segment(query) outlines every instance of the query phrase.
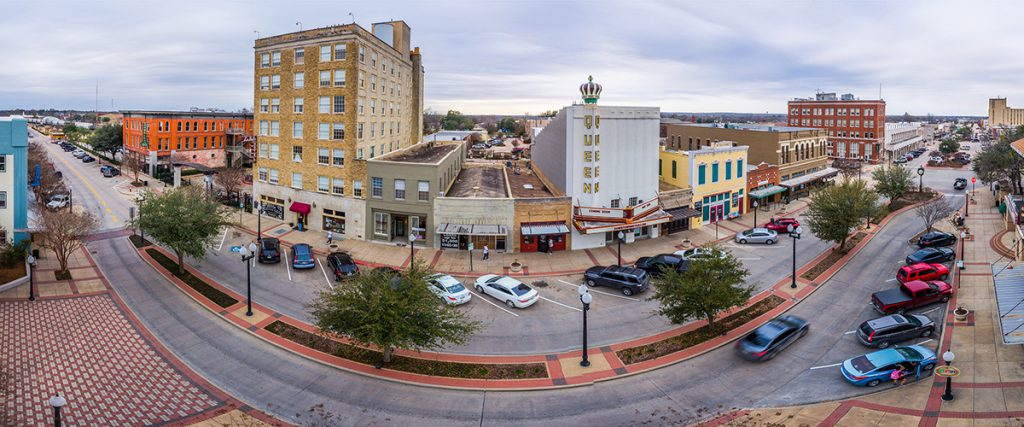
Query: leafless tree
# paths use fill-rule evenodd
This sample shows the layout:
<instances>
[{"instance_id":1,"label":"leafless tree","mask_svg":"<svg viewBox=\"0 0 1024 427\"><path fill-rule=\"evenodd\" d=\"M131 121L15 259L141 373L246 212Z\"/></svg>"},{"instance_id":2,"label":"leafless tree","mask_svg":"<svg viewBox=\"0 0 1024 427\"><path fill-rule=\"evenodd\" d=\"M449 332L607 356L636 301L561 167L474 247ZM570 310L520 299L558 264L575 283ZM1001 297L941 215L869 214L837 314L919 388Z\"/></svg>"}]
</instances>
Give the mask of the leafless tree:
<instances>
[{"instance_id":1,"label":"leafless tree","mask_svg":"<svg viewBox=\"0 0 1024 427\"><path fill-rule=\"evenodd\" d=\"M36 164L40 166L39 186L33 188L36 198L36 205L32 207L38 212L43 208L48 201L49 197L58 194L67 194L67 189L62 177L57 175L56 171L45 148L39 143L30 143L28 150L28 163L30 180L33 178Z\"/></svg>"},{"instance_id":2,"label":"leafless tree","mask_svg":"<svg viewBox=\"0 0 1024 427\"><path fill-rule=\"evenodd\" d=\"M925 223L928 232L932 231L933 225L943 218L947 217L957 210L949 204L948 200L944 196L940 195L939 197L931 200L915 208L915 212Z\"/></svg>"},{"instance_id":3,"label":"leafless tree","mask_svg":"<svg viewBox=\"0 0 1024 427\"><path fill-rule=\"evenodd\" d=\"M133 173L134 179L133 183L138 187L139 179L139 174L141 170L142 166L142 161L137 153L132 152L128 152L123 158L122 165L128 168L129 171Z\"/></svg>"},{"instance_id":4,"label":"leafless tree","mask_svg":"<svg viewBox=\"0 0 1024 427\"><path fill-rule=\"evenodd\" d=\"M834 159L832 167L833 167L839 170L843 177L849 179L855 177L861 173L862 162L857 159Z\"/></svg>"},{"instance_id":5,"label":"leafless tree","mask_svg":"<svg viewBox=\"0 0 1024 427\"><path fill-rule=\"evenodd\" d=\"M55 254L58 260L61 274L66 276L68 267L68 261L72 254L82 246L82 239L94 231L98 224L96 217L87 212L77 212L73 209L67 209L56 211L45 211L42 215L42 232L38 234L44 247L51 249Z\"/></svg>"},{"instance_id":6,"label":"leafless tree","mask_svg":"<svg viewBox=\"0 0 1024 427\"><path fill-rule=\"evenodd\" d=\"M230 167L218 168L214 177L214 183L223 189L226 195L229 197L233 194L237 194L244 178L246 174L246 170L242 168Z\"/></svg>"}]
</instances>

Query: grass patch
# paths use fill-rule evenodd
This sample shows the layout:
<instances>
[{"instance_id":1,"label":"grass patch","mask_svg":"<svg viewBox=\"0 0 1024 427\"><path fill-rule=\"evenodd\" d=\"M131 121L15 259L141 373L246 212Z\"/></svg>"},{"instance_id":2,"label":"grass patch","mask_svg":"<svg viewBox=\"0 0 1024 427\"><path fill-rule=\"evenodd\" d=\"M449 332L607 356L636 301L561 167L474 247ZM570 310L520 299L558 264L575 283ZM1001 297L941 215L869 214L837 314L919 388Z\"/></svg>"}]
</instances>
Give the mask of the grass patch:
<instances>
[{"instance_id":1,"label":"grass patch","mask_svg":"<svg viewBox=\"0 0 1024 427\"><path fill-rule=\"evenodd\" d=\"M56 280L71 280L72 276L69 270L58 270L56 271L55 272L55 276Z\"/></svg>"},{"instance_id":2,"label":"grass patch","mask_svg":"<svg viewBox=\"0 0 1024 427\"><path fill-rule=\"evenodd\" d=\"M807 271L800 275L801 278L809 280L815 280L822 274L837 263L840 259L849 252L841 252L834 249L829 252L828 256L820 261ZM851 248L855 247L859 242L865 238L867 234L863 232L858 232L848 239L846 247Z\"/></svg>"},{"instance_id":3,"label":"grass patch","mask_svg":"<svg viewBox=\"0 0 1024 427\"><path fill-rule=\"evenodd\" d=\"M149 240L144 239L139 235L133 234L129 236L129 239L133 244L136 248L140 248L153 245Z\"/></svg>"},{"instance_id":4,"label":"grass patch","mask_svg":"<svg viewBox=\"0 0 1024 427\"><path fill-rule=\"evenodd\" d=\"M8 283L14 280L19 279L26 276L25 268L25 264L23 262L19 262L9 267L0 267L0 284Z\"/></svg>"},{"instance_id":5,"label":"grass patch","mask_svg":"<svg viewBox=\"0 0 1024 427\"><path fill-rule=\"evenodd\" d=\"M678 352L721 336L721 330L732 330L749 322L785 302L784 298L772 295L756 303L716 322L721 329L713 330L706 325L683 334L652 343L617 351L617 356L627 365L645 361Z\"/></svg>"},{"instance_id":6,"label":"grass patch","mask_svg":"<svg viewBox=\"0 0 1024 427\"><path fill-rule=\"evenodd\" d=\"M399 371L434 376L473 379L524 379L547 378L548 374L545 363L493 364L482 364L440 361L392 355L392 361L385 367ZM382 359L380 352L345 343L300 329L280 321L275 321L264 329L283 338L309 348L331 355L367 365L374 365Z\"/></svg>"},{"instance_id":7,"label":"grass patch","mask_svg":"<svg viewBox=\"0 0 1024 427\"><path fill-rule=\"evenodd\" d=\"M238 303L238 300L217 289L201 279L193 275L187 269L180 273L177 262L168 257L158 250L154 248L146 249L148 254L162 266L190 287L222 308L226 308Z\"/></svg>"}]
</instances>

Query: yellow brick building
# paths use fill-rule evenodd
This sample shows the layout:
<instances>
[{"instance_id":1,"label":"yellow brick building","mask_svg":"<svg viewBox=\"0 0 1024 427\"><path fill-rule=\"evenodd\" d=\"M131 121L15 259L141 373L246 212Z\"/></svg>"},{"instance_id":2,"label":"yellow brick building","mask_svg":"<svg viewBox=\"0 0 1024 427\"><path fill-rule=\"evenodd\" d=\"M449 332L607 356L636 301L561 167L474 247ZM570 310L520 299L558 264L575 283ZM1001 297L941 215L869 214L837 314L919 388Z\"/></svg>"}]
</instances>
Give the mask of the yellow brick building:
<instances>
[{"instance_id":1,"label":"yellow brick building","mask_svg":"<svg viewBox=\"0 0 1024 427\"><path fill-rule=\"evenodd\" d=\"M265 215L276 217L307 229L335 231L351 238L363 239L367 179L365 175L365 161L420 142L422 131L423 89L423 67L419 48L410 49L411 30L402 20L373 24L372 32L353 24L306 30L256 40L254 55L254 126L258 141L254 171L254 195L266 209Z\"/></svg>"},{"instance_id":2,"label":"yellow brick building","mask_svg":"<svg viewBox=\"0 0 1024 427\"><path fill-rule=\"evenodd\" d=\"M695 150L684 151L662 148L659 155L659 179L672 186L692 190L693 208L702 214L691 219L690 228L699 228L705 223L724 219L744 213L745 199L747 156L747 146L737 146L733 142L723 141Z\"/></svg>"}]
</instances>

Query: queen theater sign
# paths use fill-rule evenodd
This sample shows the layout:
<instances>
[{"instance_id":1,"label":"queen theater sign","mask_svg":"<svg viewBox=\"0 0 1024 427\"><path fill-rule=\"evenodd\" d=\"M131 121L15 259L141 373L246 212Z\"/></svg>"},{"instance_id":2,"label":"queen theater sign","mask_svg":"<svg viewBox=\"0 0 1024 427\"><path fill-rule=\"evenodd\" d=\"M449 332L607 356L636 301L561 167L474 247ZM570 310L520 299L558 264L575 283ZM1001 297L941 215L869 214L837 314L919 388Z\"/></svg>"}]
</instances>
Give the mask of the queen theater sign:
<instances>
[{"instance_id":1,"label":"queen theater sign","mask_svg":"<svg viewBox=\"0 0 1024 427\"><path fill-rule=\"evenodd\" d=\"M600 115L596 114L586 114L583 119L586 130L583 136L583 167L582 169L583 181L582 193L587 194L595 194L600 192L600 184L599 180L600 174L600 135L598 131L600 124ZM591 105L596 111L596 105Z\"/></svg>"}]
</instances>

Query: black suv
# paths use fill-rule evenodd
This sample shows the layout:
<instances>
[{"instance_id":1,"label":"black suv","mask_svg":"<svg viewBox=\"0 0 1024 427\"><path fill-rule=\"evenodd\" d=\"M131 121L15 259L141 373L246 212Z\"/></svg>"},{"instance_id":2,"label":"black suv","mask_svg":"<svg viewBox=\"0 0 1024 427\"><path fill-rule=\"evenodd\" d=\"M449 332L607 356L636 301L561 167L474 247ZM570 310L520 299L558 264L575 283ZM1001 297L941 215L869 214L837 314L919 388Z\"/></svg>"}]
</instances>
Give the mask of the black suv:
<instances>
[{"instance_id":1,"label":"black suv","mask_svg":"<svg viewBox=\"0 0 1024 427\"><path fill-rule=\"evenodd\" d=\"M625 296L630 296L648 289L650 280L650 276L644 270L637 268L618 266L610 266L606 267L599 266L589 268L584 275L584 280L587 285L591 287L600 286L605 286L619 289Z\"/></svg>"},{"instance_id":2,"label":"black suv","mask_svg":"<svg viewBox=\"0 0 1024 427\"><path fill-rule=\"evenodd\" d=\"M863 322L857 329L857 335L860 342L865 345L884 349L894 343L918 337L929 337L935 330L935 323L925 315L908 315L895 314Z\"/></svg>"},{"instance_id":3,"label":"black suv","mask_svg":"<svg viewBox=\"0 0 1024 427\"><path fill-rule=\"evenodd\" d=\"M345 278L352 276L358 273L358 267L357 265L350 255L344 252L332 252L327 257L327 261L337 281L341 281Z\"/></svg>"},{"instance_id":4,"label":"black suv","mask_svg":"<svg viewBox=\"0 0 1024 427\"><path fill-rule=\"evenodd\" d=\"M640 257L635 264L635 268L646 271L652 277L659 277L663 274L665 269L674 270L681 272L689 270L690 264L690 260L685 260L680 256L672 254L661 254L651 257Z\"/></svg>"},{"instance_id":5,"label":"black suv","mask_svg":"<svg viewBox=\"0 0 1024 427\"><path fill-rule=\"evenodd\" d=\"M938 247L954 245L957 241L957 239L953 234L942 232L930 232L922 235L918 242L918 246L922 248L927 247Z\"/></svg>"},{"instance_id":6,"label":"black suv","mask_svg":"<svg viewBox=\"0 0 1024 427\"><path fill-rule=\"evenodd\" d=\"M906 257L906 265L911 265L923 262L928 263L940 263L952 261L955 257L955 253L952 249L943 247L937 248L923 248Z\"/></svg>"},{"instance_id":7,"label":"black suv","mask_svg":"<svg viewBox=\"0 0 1024 427\"><path fill-rule=\"evenodd\" d=\"M280 241L276 238L269 238L265 237L261 239L259 246L260 250L258 259L260 263L279 263L281 260Z\"/></svg>"},{"instance_id":8,"label":"black suv","mask_svg":"<svg viewBox=\"0 0 1024 427\"><path fill-rule=\"evenodd\" d=\"M955 190L964 190L967 186L967 179L963 178L956 178L954 182L953 187Z\"/></svg>"}]
</instances>

